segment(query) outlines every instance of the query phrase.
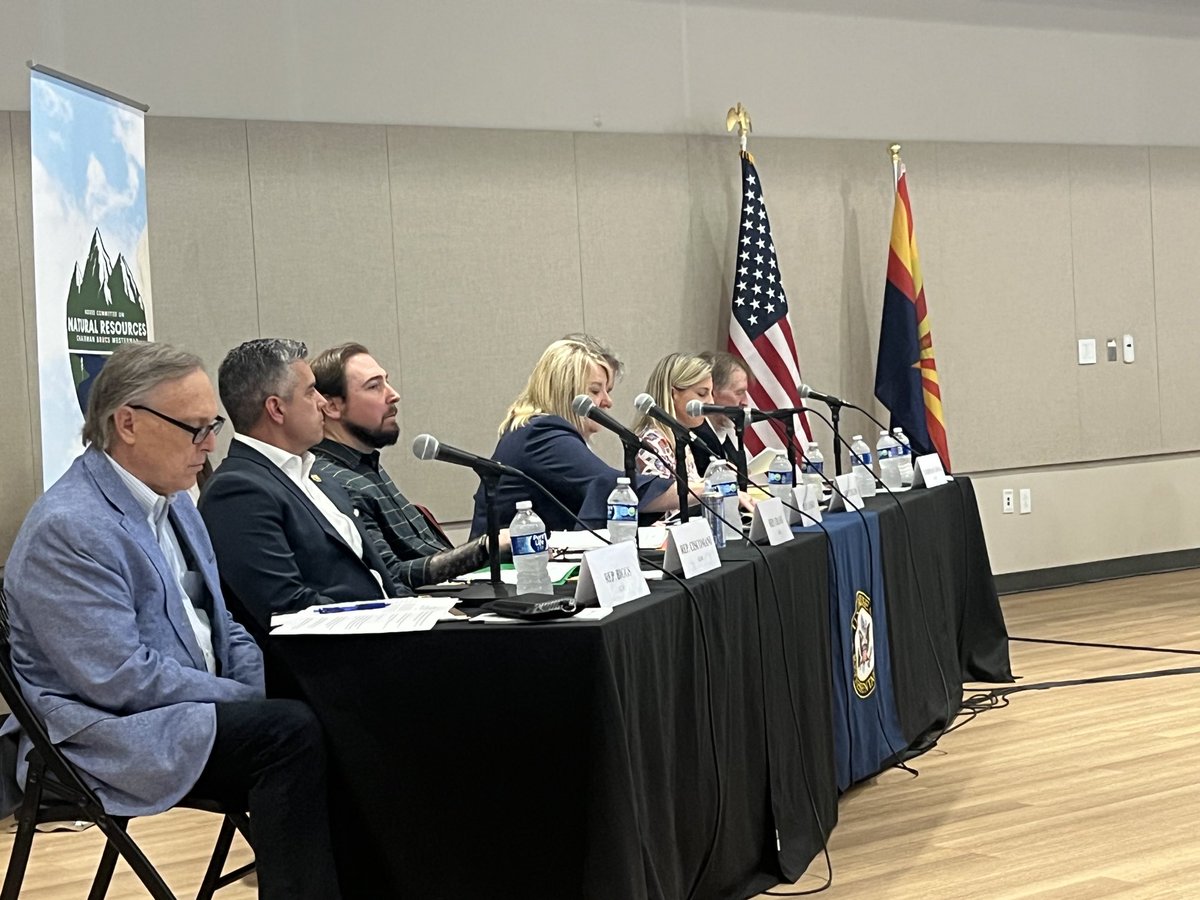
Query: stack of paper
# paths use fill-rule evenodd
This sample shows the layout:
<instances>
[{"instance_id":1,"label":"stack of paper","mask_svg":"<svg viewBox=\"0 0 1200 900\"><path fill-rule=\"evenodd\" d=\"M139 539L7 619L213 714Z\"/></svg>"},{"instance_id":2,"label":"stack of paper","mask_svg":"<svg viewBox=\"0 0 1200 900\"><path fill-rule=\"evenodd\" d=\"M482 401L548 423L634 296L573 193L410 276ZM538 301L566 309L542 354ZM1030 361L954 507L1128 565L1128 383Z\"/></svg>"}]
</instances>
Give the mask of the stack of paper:
<instances>
[{"instance_id":1,"label":"stack of paper","mask_svg":"<svg viewBox=\"0 0 1200 900\"><path fill-rule=\"evenodd\" d=\"M271 635L275 636L296 635L337 635L394 633L431 630L438 622L456 618L449 612L458 600L451 598L402 598L395 599L315 606L299 612L273 615Z\"/></svg>"}]
</instances>

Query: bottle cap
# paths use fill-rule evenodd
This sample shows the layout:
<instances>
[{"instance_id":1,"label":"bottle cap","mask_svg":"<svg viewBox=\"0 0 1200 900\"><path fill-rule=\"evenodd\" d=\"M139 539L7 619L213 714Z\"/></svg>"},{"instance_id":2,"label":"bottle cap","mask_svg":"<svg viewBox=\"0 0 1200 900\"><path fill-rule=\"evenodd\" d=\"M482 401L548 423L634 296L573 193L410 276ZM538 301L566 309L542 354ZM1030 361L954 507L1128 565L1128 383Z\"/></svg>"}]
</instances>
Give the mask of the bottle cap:
<instances>
[{"instance_id":1,"label":"bottle cap","mask_svg":"<svg viewBox=\"0 0 1200 900\"><path fill-rule=\"evenodd\" d=\"M860 433L859 435L855 435L852 437L852 441L860 441L862 440L862 436Z\"/></svg>"},{"instance_id":2,"label":"bottle cap","mask_svg":"<svg viewBox=\"0 0 1200 900\"><path fill-rule=\"evenodd\" d=\"M619 486L626 486L630 485L630 479L627 477L618 477L616 480L616 484Z\"/></svg>"},{"instance_id":3,"label":"bottle cap","mask_svg":"<svg viewBox=\"0 0 1200 900\"><path fill-rule=\"evenodd\" d=\"M527 500L523 500L516 503L515 507L518 511L525 510L529 510L533 507L531 501Z\"/></svg>"},{"instance_id":4,"label":"bottle cap","mask_svg":"<svg viewBox=\"0 0 1200 900\"><path fill-rule=\"evenodd\" d=\"M889 435L888 431L882 429L879 433L880 437L885 437Z\"/></svg>"}]
</instances>

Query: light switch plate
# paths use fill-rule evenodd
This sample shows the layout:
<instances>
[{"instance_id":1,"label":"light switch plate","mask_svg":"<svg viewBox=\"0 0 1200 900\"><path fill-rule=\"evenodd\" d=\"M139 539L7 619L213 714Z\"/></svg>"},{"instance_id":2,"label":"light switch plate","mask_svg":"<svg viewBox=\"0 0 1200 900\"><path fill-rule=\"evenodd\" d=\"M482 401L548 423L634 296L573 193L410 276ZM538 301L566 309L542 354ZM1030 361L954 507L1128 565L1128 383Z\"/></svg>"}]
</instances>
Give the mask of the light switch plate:
<instances>
[{"instance_id":1,"label":"light switch plate","mask_svg":"<svg viewBox=\"0 0 1200 900\"><path fill-rule=\"evenodd\" d=\"M1135 359L1134 340L1132 334L1125 334L1123 337L1123 359L1125 363L1133 363Z\"/></svg>"},{"instance_id":2,"label":"light switch plate","mask_svg":"<svg viewBox=\"0 0 1200 900\"><path fill-rule=\"evenodd\" d=\"M1078 339L1078 363L1082 365L1096 364L1096 343L1095 339Z\"/></svg>"}]
</instances>

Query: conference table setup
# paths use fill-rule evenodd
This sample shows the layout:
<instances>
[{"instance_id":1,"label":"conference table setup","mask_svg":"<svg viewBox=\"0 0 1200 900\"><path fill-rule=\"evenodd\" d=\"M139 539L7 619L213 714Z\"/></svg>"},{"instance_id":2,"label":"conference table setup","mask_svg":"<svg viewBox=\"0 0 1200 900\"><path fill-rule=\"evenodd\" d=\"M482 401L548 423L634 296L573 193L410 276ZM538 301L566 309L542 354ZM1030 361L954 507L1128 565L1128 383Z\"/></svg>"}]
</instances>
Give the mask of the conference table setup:
<instances>
[{"instance_id":1,"label":"conference table setup","mask_svg":"<svg viewBox=\"0 0 1200 900\"><path fill-rule=\"evenodd\" d=\"M271 636L271 654L285 666L325 727L330 755L331 812L339 876L346 897L741 898L801 876L837 823L839 793L933 743L959 711L964 681L1011 682L1007 638L971 482L961 475L943 485L877 496L860 512L826 513L820 526L794 527L794 538L772 547L733 541L719 551L721 567L684 581L652 580L648 596L614 607L604 618L505 623L443 622L430 630L393 634Z\"/></svg>"}]
</instances>

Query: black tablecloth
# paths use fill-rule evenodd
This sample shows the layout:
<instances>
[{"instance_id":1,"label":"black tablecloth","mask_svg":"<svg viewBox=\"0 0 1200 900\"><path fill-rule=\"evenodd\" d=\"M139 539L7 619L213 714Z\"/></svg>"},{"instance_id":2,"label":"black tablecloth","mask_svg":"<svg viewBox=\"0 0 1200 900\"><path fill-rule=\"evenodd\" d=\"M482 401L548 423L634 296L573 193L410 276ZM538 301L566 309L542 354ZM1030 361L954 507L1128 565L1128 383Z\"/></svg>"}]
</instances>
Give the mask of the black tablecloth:
<instances>
[{"instance_id":1,"label":"black tablecloth","mask_svg":"<svg viewBox=\"0 0 1200 900\"><path fill-rule=\"evenodd\" d=\"M958 475L953 482L933 490L918 489L891 497L878 495L867 504L880 515L885 587L890 610L889 627L896 701L907 742L921 744L923 735L940 732L959 710L963 681L1012 682L1007 633L994 583L973 487L969 479Z\"/></svg>"},{"instance_id":2,"label":"black tablecloth","mask_svg":"<svg viewBox=\"0 0 1200 900\"><path fill-rule=\"evenodd\" d=\"M335 849L346 898L414 897L626 898L743 897L802 872L836 821L836 780L833 761L826 538L803 533L783 547L764 549L769 569L753 548L731 543L722 569L689 582L694 599L675 583L652 583L652 596L621 607L602 621L525 625L442 625L427 634L273 638L271 656L289 668L329 735ZM949 487L911 493L880 508L890 616L897 699L906 736L917 739L956 702L962 675L1007 677L1006 641L969 483L962 478ZM905 566L910 538L920 577Z\"/></svg>"}]
</instances>

